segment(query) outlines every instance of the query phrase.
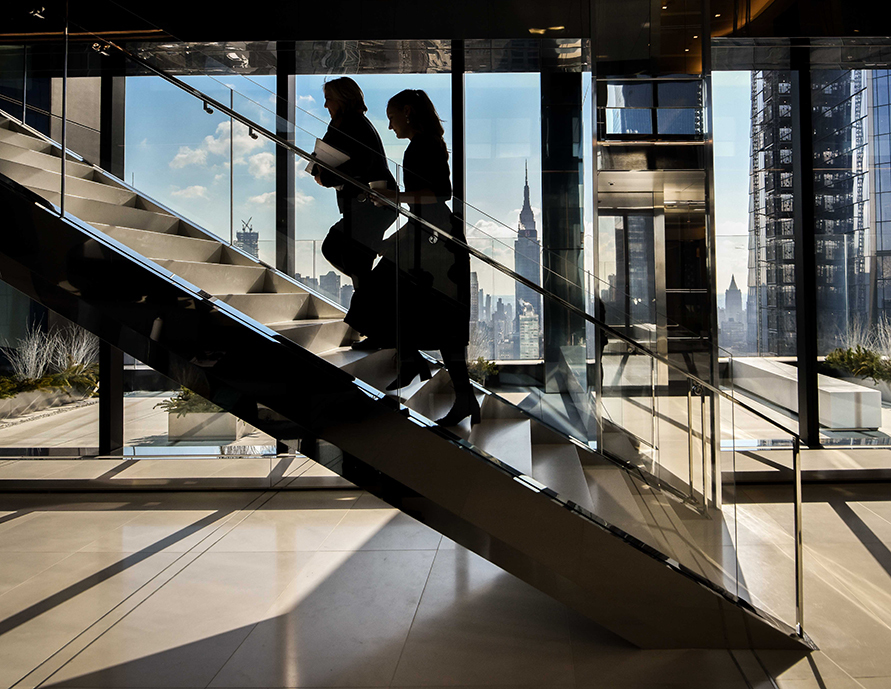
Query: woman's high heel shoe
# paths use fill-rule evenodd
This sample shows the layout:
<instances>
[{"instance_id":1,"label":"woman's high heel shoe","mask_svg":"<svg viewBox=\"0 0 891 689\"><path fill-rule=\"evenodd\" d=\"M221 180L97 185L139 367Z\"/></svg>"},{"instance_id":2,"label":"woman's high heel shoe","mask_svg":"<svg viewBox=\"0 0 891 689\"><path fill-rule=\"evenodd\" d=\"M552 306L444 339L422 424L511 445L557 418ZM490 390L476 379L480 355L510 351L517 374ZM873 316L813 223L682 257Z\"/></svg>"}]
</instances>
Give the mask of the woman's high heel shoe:
<instances>
[{"instance_id":1,"label":"woman's high heel shoe","mask_svg":"<svg viewBox=\"0 0 891 689\"><path fill-rule=\"evenodd\" d=\"M465 418L470 417L471 426L480 423L481 417L481 412L480 407L475 395L471 392L457 395L454 403L450 411L443 417L435 422L439 425L444 426L455 426L461 423Z\"/></svg>"},{"instance_id":2,"label":"woman's high heel shoe","mask_svg":"<svg viewBox=\"0 0 891 689\"><path fill-rule=\"evenodd\" d=\"M422 380L427 380L431 378L431 373L427 361L421 357L401 363L396 378L386 387L387 392L408 386L414 379L417 375Z\"/></svg>"}]
</instances>

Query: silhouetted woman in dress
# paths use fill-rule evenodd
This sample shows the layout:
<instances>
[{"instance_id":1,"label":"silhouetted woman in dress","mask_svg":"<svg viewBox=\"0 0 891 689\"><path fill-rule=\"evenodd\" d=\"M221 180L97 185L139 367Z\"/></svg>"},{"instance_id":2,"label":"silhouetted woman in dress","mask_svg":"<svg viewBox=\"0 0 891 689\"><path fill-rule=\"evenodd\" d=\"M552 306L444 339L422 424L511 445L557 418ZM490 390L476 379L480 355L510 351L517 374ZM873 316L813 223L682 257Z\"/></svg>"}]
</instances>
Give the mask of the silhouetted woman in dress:
<instances>
[{"instance_id":1,"label":"silhouetted woman in dress","mask_svg":"<svg viewBox=\"0 0 891 689\"><path fill-rule=\"evenodd\" d=\"M429 367L418 350L439 349L457 395L452 410L437 423L448 426L456 425L469 416L472 424L479 421L480 411L468 374L465 349L468 344L470 304L469 257L465 251L414 220L409 220L391 239L380 265L374 270L380 275L392 275L396 264L396 296L390 286L388 293L391 300L395 297L398 308L395 321L390 320L399 349L399 366L397 378L387 389L394 389L409 384L416 376L429 377ZM399 139L410 139L403 161L404 191L383 193L398 203L406 203L412 213L449 235L464 241L463 227L453 217L446 203L452 195L448 157L441 120L427 94L419 90L405 90L394 96L387 105L389 127Z\"/></svg>"},{"instance_id":2,"label":"silhouetted woman in dress","mask_svg":"<svg viewBox=\"0 0 891 689\"><path fill-rule=\"evenodd\" d=\"M346 183L334 173L317 166L312 170L316 180L321 186L337 188L337 205L343 216L330 230L322 245L322 253L332 266L352 279L354 291L350 312L365 309L369 303L363 300L361 285L369 275L376 256L381 252L384 232L395 221L396 213L390 208L376 207L359 188ZM329 111L331 122L322 141L350 157L336 169L361 182L375 186L385 184L387 188L396 190L396 183L388 168L380 136L365 114L367 110L362 91L356 82L346 76L325 83L323 90L325 97L324 107Z\"/></svg>"}]
</instances>

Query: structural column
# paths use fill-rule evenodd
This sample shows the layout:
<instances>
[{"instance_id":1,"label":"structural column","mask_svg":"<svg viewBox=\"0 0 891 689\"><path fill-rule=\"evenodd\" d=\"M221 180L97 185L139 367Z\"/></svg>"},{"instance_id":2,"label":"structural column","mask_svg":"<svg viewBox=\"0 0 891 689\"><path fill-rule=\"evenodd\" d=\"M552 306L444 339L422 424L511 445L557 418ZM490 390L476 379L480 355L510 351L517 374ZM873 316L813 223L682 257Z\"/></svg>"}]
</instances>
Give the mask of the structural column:
<instances>
[{"instance_id":1,"label":"structural column","mask_svg":"<svg viewBox=\"0 0 891 689\"><path fill-rule=\"evenodd\" d=\"M460 221L465 222L465 209L464 202L466 197L465 156L465 43L463 39L451 40L451 106L452 142L453 213Z\"/></svg>"},{"instance_id":2,"label":"structural column","mask_svg":"<svg viewBox=\"0 0 891 689\"><path fill-rule=\"evenodd\" d=\"M124 129L126 82L122 58L110 57L103 61L100 79L100 166L122 180L124 176ZM101 341L99 356L99 454L104 455L119 453L124 445L123 352L106 341Z\"/></svg>"},{"instance_id":3,"label":"structural column","mask_svg":"<svg viewBox=\"0 0 891 689\"><path fill-rule=\"evenodd\" d=\"M814 137L812 119L812 93L809 46L791 48L791 77L793 117L792 126L793 182L793 220L795 269L796 347L798 367L799 436L808 447L820 447L817 366L817 295L814 190Z\"/></svg>"},{"instance_id":4,"label":"structural column","mask_svg":"<svg viewBox=\"0 0 891 689\"><path fill-rule=\"evenodd\" d=\"M541 76L542 176L542 284L545 289L584 311L585 303L582 277L583 263L582 181L583 177L582 128L582 73L551 71L544 64ZM585 366L585 320L548 299L543 299L545 390L552 393L587 390Z\"/></svg>"},{"instance_id":5,"label":"structural column","mask_svg":"<svg viewBox=\"0 0 891 689\"><path fill-rule=\"evenodd\" d=\"M295 187L296 181L295 154L281 146L276 146L276 233L275 240L277 269L291 276L295 273L296 211L295 206ZM295 84L296 58L295 48L293 42L277 42L276 47L277 55L276 78L276 134L281 138L293 143L295 139L293 109L296 102L296 88Z\"/></svg>"}]
</instances>

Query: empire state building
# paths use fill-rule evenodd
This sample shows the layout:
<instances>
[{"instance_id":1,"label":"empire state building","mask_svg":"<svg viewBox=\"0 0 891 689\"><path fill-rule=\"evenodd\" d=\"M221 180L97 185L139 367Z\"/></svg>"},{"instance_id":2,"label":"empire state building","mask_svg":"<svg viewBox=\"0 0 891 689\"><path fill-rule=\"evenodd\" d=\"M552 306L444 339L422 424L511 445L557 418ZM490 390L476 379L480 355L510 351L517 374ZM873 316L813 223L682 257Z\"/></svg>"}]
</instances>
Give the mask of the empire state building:
<instances>
[{"instance_id":1,"label":"empire state building","mask_svg":"<svg viewBox=\"0 0 891 689\"><path fill-rule=\"evenodd\" d=\"M519 216L518 237L515 243L515 271L537 285L541 284L541 267L540 249L534 216L530 203L530 195L527 163L523 206ZM518 283L515 286L515 295L517 331L519 335L519 345L518 358L522 359L539 358L540 354L541 295L525 285Z\"/></svg>"}]
</instances>

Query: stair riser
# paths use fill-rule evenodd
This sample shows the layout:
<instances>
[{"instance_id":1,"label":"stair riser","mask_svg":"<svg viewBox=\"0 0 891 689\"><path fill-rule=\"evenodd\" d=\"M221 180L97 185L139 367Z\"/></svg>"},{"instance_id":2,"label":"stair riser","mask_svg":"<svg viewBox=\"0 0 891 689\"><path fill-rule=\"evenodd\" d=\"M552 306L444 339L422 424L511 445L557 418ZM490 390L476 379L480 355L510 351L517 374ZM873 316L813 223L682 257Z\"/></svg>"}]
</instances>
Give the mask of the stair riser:
<instances>
[{"instance_id":1,"label":"stair riser","mask_svg":"<svg viewBox=\"0 0 891 689\"><path fill-rule=\"evenodd\" d=\"M125 206L118 206L75 196L68 196L66 200L66 211L78 217L87 222L118 226L161 233L175 232L179 221L175 216L164 215ZM58 206L61 199L60 194L53 192L45 192L40 194Z\"/></svg>"},{"instance_id":2,"label":"stair riser","mask_svg":"<svg viewBox=\"0 0 891 689\"><path fill-rule=\"evenodd\" d=\"M327 322L317 325L309 325L278 331L282 335L308 350L314 353L320 353L343 345L348 339L351 329L342 322Z\"/></svg>"},{"instance_id":3,"label":"stair riser","mask_svg":"<svg viewBox=\"0 0 891 689\"><path fill-rule=\"evenodd\" d=\"M0 129L0 142L13 146L24 148L43 153L48 153L53 149L52 145L34 137L9 130L10 129Z\"/></svg>"},{"instance_id":4,"label":"stair riser","mask_svg":"<svg viewBox=\"0 0 891 689\"><path fill-rule=\"evenodd\" d=\"M302 319L308 298L307 294L230 294L219 297L225 302L254 319L264 324L279 323L285 321Z\"/></svg>"},{"instance_id":5,"label":"stair riser","mask_svg":"<svg viewBox=\"0 0 891 689\"><path fill-rule=\"evenodd\" d=\"M61 178L60 174L12 162L0 160L0 172L21 184L42 195L46 192L60 192ZM71 195L100 201L117 205L123 205L132 204L136 197L134 193L121 189L71 176L66 179L66 193Z\"/></svg>"},{"instance_id":6,"label":"stair riser","mask_svg":"<svg viewBox=\"0 0 891 689\"><path fill-rule=\"evenodd\" d=\"M57 156L40 153L27 149L0 142L0 159L8 160L21 163L26 165L59 173L61 169L61 159ZM68 159L66 167L66 175L90 180L93 174L93 167Z\"/></svg>"},{"instance_id":7,"label":"stair riser","mask_svg":"<svg viewBox=\"0 0 891 689\"><path fill-rule=\"evenodd\" d=\"M170 260L157 260L159 264L205 291L211 294L222 294L255 292L262 288L264 277L265 269L218 264L202 263L187 263Z\"/></svg>"},{"instance_id":8,"label":"stair riser","mask_svg":"<svg viewBox=\"0 0 891 689\"><path fill-rule=\"evenodd\" d=\"M149 258L214 263L218 262L221 251L221 245L212 242L197 240L167 233L147 232L128 228L99 226L106 233L135 251Z\"/></svg>"}]
</instances>

